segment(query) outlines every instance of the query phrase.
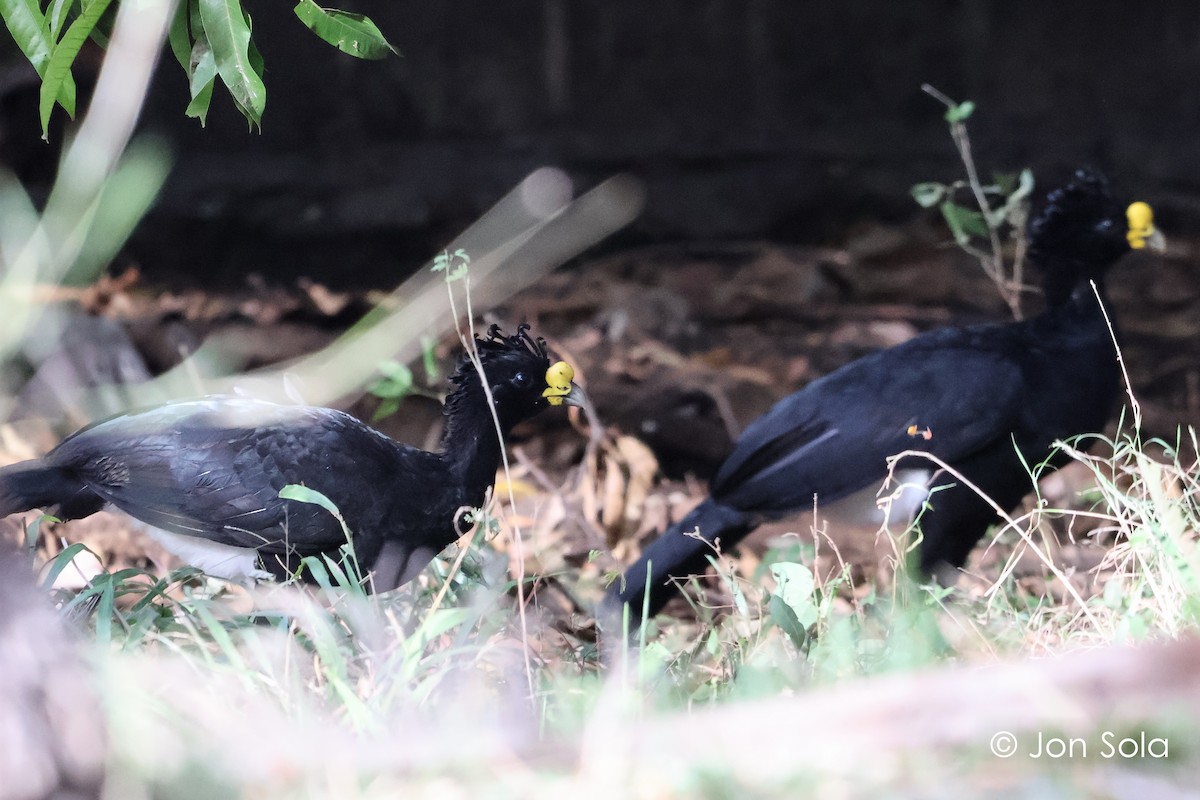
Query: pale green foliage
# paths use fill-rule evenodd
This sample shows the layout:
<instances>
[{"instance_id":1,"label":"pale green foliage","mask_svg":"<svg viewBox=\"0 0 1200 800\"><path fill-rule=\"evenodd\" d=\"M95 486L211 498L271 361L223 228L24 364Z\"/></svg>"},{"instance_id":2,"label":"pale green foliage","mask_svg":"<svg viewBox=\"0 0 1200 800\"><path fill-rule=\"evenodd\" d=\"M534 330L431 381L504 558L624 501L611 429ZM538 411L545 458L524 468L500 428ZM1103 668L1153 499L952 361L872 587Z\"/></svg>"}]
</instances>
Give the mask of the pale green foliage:
<instances>
[{"instance_id":1,"label":"pale green foliage","mask_svg":"<svg viewBox=\"0 0 1200 800\"><path fill-rule=\"evenodd\" d=\"M407 365L393 359L388 359L378 364L379 378L371 383L367 390L381 401L372 416L374 422L392 415L399 410L404 399L414 395L437 399L441 399L436 386L442 375L434 352L435 342L432 337L423 336L421 341L422 347L422 362L424 374L424 385L419 385L412 369Z\"/></svg>"},{"instance_id":2,"label":"pale green foliage","mask_svg":"<svg viewBox=\"0 0 1200 800\"><path fill-rule=\"evenodd\" d=\"M462 281L469 275L470 257L464 249L459 248L452 252L444 250L435 257L432 270L443 274L447 283Z\"/></svg>"}]
</instances>

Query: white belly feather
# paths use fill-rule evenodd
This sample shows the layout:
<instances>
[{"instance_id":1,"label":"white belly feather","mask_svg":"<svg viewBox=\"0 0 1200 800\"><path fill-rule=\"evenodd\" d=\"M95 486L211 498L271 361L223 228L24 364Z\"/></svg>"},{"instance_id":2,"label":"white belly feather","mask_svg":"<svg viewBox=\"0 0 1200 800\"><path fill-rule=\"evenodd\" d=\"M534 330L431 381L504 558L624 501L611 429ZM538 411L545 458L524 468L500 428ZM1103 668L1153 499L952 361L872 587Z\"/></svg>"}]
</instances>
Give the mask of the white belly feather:
<instances>
[{"instance_id":1,"label":"white belly feather","mask_svg":"<svg viewBox=\"0 0 1200 800\"><path fill-rule=\"evenodd\" d=\"M238 547L216 543L198 536L182 535L160 529L130 518L133 523L166 549L186 563L199 569L208 575L251 586L256 579L273 579L273 574L258 568L258 554L255 549Z\"/></svg>"}]
</instances>

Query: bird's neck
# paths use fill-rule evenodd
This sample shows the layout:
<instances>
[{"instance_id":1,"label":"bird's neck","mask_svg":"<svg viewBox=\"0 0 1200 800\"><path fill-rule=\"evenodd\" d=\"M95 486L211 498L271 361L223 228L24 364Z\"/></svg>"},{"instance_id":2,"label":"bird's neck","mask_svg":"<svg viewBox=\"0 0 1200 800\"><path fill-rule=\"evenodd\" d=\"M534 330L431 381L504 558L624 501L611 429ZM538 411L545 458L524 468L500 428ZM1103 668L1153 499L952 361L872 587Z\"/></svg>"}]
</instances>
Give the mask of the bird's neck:
<instances>
[{"instance_id":1,"label":"bird's neck","mask_svg":"<svg viewBox=\"0 0 1200 800\"><path fill-rule=\"evenodd\" d=\"M1058 296L1051 295L1047 286L1047 307L1042 316L1046 324L1052 329L1062 329L1072 331L1074 335L1081 335L1108 343L1118 332L1103 280L1095 278L1095 287L1091 281L1081 280Z\"/></svg>"},{"instance_id":2,"label":"bird's neck","mask_svg":"<svg viewBox=\"0 0 1200 800\"><path fill-rule=\"evenodd\" d=\"M1094 280L1103 298L1104 278L1111 264L1094 258L1085 262L1075 258L1058 256L1044 258L1038 265L1042 278L1042 287L1048 308L1071 303L1077 303L1081 300L1095 307L1095 293L1091 287Z\"/></svg>"},{"instance_id":3,"label":"bird's neck","mask_svg":"<svg viewBox=\"0 0 1200 800\"><path fill-rule=\"evenodd\" d=\"M1059 302L1051 305L1065 306L1077 312L1091 316L1104 317L1109 307L1109 303L1103 279L1098 278L1093 280L1080 280L1073 285L1065 298Z\"/></svg>"},{"instance_id":4,"label":"bird's neck","mask_svg":"<svg viewBox=\"0 0 1200 800\"><path fill-rule=\"evenodd\" d=\"M459 386L447 401L446 408L447 419L441 442L441 457L453 476L460 482L468 497L481 499L484 491L493 483L502 455L502 446L490 408L482 388L476 380L463 386Z\"/></svg>"}]
</instances>

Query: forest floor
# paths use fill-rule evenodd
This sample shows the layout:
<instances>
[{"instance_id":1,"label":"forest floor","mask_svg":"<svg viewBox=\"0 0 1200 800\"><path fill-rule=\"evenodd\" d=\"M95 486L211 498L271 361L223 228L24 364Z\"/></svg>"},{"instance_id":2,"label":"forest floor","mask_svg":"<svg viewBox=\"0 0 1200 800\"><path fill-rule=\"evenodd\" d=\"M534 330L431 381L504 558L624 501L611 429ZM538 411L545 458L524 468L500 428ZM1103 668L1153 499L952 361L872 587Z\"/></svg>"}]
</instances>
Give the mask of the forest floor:
<instances>
[{"instance_id":1,"label":"forest floor","mask_svg":"<svg viewBox=\"0 0 1200 800\"><path fill-rule=\"evenodd\" d=\"M596 405L605 435L590 442L582 419L551 411L520 427L511 438L512 472L499 483L501 532L485 544L489 553L532 578L532 627L520 636L543 664L568 663L575 653L585 674L598 670L592 613L605 583L651 539L703 497L705 483L742 428L780 398L856 358L938 326L1007 318L1008 312L976 264L928 228L866 226L849 234L843 247L814 248L758 243L647 247L584 260L486 311L483 318L509 327L526 320L571 364ZM129 340L118 346L85 332L68 341L69 362L114 365L113 347L128 347L152 374L168 369L203 342L221 341L240 370L289 360L328 345L373 304L373 293L341 293L302 280L291 286L269 286L251 276L241 290L217 294L144 286L133 271L83 290L56 290L55 301L119 322ZM1111 273L1109 290L1123 336L1122 354L1142 418L1141 441L1189 442L1187 426L1200 427L1200 283L1194 273L1195 244L1175 243L1167 259L1131 255ZM893 574L902 526L882 530L878 520L853 508L821 509L764 526L726 563L749 584L771 581L765 567L785 557L801 560L828 594L833 616L852 617L869 629L874 598L897 591ZM1007 601L1022 609L1065 607L1078 600L1099 602L1114 572L1128 573L1129 565L1111 557L1121 533L1087 515L1049 514L1038 529L1058 574L1008 532L994 546L977 548L958 585L964 605L989 601L997 581L1005 581ZM101 513L87 520L41 527L39 553L47 559L74 541L93 551L60 576L60 586L78 588L95 575L134 566L161 577L179 564L119 518ZM657 630L665 635L667 672L698 661L698 642L748 641L745 599L730 581L709 576L700 595L673 602ZM45 374L16 394L18 411L0 441L0 457L9 462L42 453L90 415L66 401L51 425L37 417L54 405L38 382L61 380ZM402 441L429 448L436 443L442 421L436 399L418 394L373 424ZM1084 464L1072 464L1041 482L1044 506L1067 511L1094 506L1093 475ZM758 632L742 656L722 651L701 666L714 684L753 677L754 653L781 646ZM1050 652L1067 635L1021 610L1031 629L1016 631L1022 654ZM418 381L436 396L461 346L448 336L429 349L441 373L428 379L417 366ZM381 400L369 394L339 403L363 419L372 420ZM1073 662L1048 681L1084 681L1086 671ZM446 572L444 558L418 583L427 590ZM258 601L230 588L232 608L245 610ZM831 743L862 735L832 722ZM686 679L689 707L705 680ZM937 691L916 676L906 693ZM827 641L836 643L837 625L821 623ZM1166 671L1178 653L1149 661ZM743 707L719 710L737 724ZM167 593L181 599L190 592L180 583ZM545 711L539 725L553 729L553 713ZM765 619L765 595L751 593ZM377 675L356 689L369 695ZM534 754L564 768L556 754ZM521 529L523 547L514 546L513 529ZM1178 675L1164 673L1162 692Z\"/></svg>"},{"instance_id":2,"label":"forest floor","mask_svg":"<svg viewBox=\"0 0 1200 800\"><path fill-rule=\"evenodd\" d=\"M555 497L584 455L586 438L566 426L561 415L546 414L513 434L526 508L556 508L540 517L532 545L548 565L583 564L592 551L610 552L593 567L607 573L634 557L642 544L694 505L739 431L777 400L849 361L939 326L1005 319L1009 313L974 260L940 240L941 232L918 225L905 228L866 226L849 234L842 248L814 248L760 243L662 245L611 254L552 274L484 315L508 326L527 320L577 370L609 434L583 479L569 481L575 497ZM134 271L79 292L62 291L60 300L119 321L151 373L167 370L203 342L220 341L242 369L252 369L304 355L329 343L372 303L372 293L338 293L302 279L293 286L268 286L252 276L242 290L214 295L199 290L165 291L143 285ZM1113 271L1108 286L1122 336L1122 354L1142 417L1142 438L1175 442L1181 426L1200 426L1200 285L1192 259L1197 246L1173 241L1169 257L1130 256ZM830 564L851 563L856 581L875 575L879 559L895 553L893 543L879 541L879 520L854 508L834 508L764 526L751 540L750 553L788 533L826 539ZM141 565L162 571L173 563L159 548L109 518L69 525L62 541L86 540L107 566ZM396 413L373 423L401 441L428 447L437 442L441 416L432 397L411 396ZM9 461L43 451L87 418L66 408L56 426L19 421L10 442ZM1075 508L1089 477L1082 465L1073 465L1044 481L1041 495L1052 508ZM1082 576L1099 563L1103 551L1086 547L1088 525L1058 526L1064 558ZM36 385L21 394L21 414L36 418L51 403ZM980 550L971 569L986 584L1006 558ZM351 412L371 421L380 401L369 395L345 402ZM459 344L450 336L433 349L446 373ZM70 341L76 361L99 343ZM425 388L434 396L443 388L436 376ZM1035 311L1039 300L1032 292L1025 305ZM93 360L112 363L112 353Z\"/></svg>"}]
</instances>

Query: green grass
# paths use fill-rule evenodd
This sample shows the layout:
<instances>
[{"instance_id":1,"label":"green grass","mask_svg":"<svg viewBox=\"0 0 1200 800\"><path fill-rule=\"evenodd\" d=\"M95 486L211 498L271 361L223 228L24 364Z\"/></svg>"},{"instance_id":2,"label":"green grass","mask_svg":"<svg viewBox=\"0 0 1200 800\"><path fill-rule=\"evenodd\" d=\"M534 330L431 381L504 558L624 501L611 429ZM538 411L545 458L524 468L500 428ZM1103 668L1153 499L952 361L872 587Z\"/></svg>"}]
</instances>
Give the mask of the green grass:
<instances>
[{"instance_id":1,"label":"green grass","mask_svg":"<svg viewBox=\"0 0 1200 800\"><path fill-rule=\"evenodd\" d=\"M1047 657L1114 644L1173 640L1195 631L1199 596L1196 539L1200 526L1200 482L1194 431L1176 442L1098 441L1095 455L1077 455L1097 478L1087 511L1042 511L1030 521L1081 515L1092 523L1093 546L1107 548L1096 590L1080 604L1063 591L1034 596L1002 567L992 587L949 591L911 583L901 573L891 585L852 588L845 572L825 581L813 579L811 547L769 554L757 578L728 574L735 607L725 614L653 621L646 646L604 666L586 623L532 603L523 635L505 556L479 537L459 569L453 552L444 555L411 586L385 596L372 596L335 581L321 592L284 584L258 590L253 615L237 610L220 582L203 581L191 570L148 585L117 574L89 591L102 597L84 640L112 731L111 785L176 796L418 796L462 792L474 797L504 797L607 785L619 795L664 797L789 796L796 791L870 793L908 783L917 797L928 780L946 781L950 755L956 779L979 782L982 797L992 773L1002 767L1018 793L1052 785L1052 796L1071 796L1082 784L1071 768L1026 763L1016 772L987 753L986 736L974 747L859 754L864 761L898 759L917 771L907 777L830 762L825 770L798 756L795 767L765 763L761 774L747 774L739 762L689 758L688 737L705 740L709 716L739 718L744 737L807 737L845 722L836 718L796 720L794 730L755 730L756 710L837 690L850 693L933 671ZM639 739L646 727L678 726L680 748L655 784L653 767L620 747ZM597 596L595 581L565 573L555 577L582 598ZM1020 550L1022 538L1009 535L999 547ZM1147 725L1174 725L1151 714ZM788 579L781 589L769 575ZM980 696L991 691L981 676Z\"/></svg>"}]
</instances>

